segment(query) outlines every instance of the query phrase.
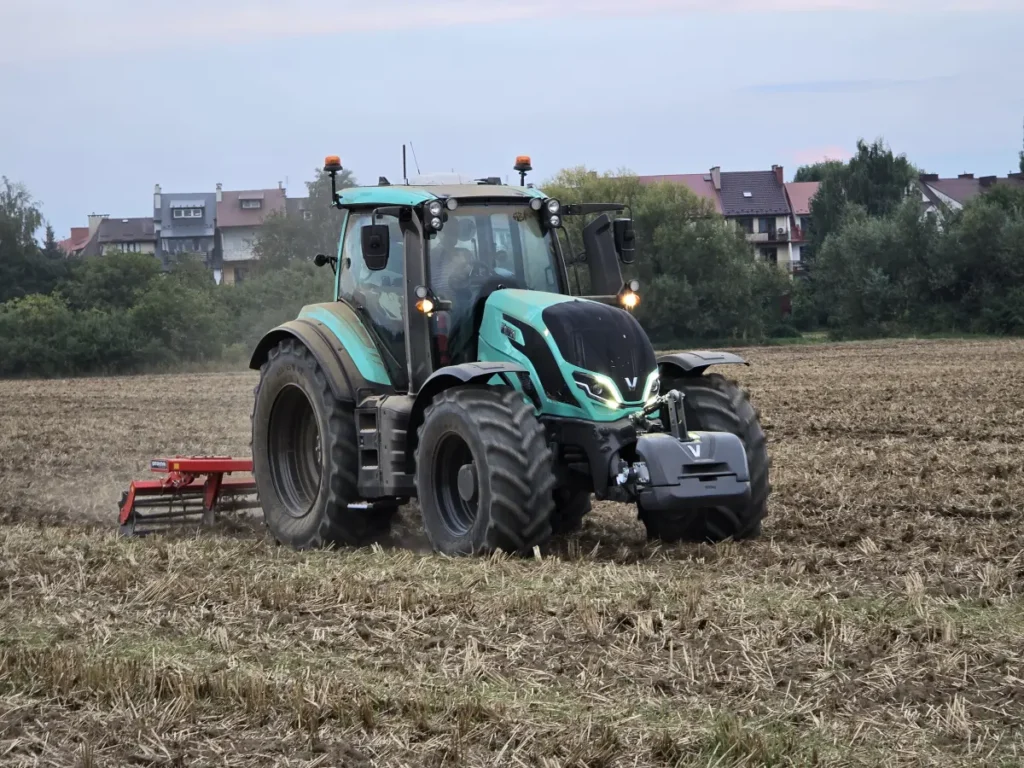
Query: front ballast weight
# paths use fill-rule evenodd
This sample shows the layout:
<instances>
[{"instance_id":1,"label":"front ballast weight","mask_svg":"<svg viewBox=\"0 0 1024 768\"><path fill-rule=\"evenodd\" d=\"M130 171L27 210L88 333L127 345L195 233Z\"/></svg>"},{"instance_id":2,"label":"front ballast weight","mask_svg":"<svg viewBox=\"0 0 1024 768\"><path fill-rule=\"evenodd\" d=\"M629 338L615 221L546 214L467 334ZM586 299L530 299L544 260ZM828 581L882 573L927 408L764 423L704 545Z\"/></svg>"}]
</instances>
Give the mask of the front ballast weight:
<instances>
[{"instance_id":1,"label":"front ballast weight","mask_svg":"<svg viewBox=\"0 0 1024 768\"><path fill-rule=\"evenodd\" d=\"M737 435L725 432L688 432L684 408L685 394L672 389L629 418L638 432L634 451L636 459L629 462L621 456L616 463L610 489L617 500L636 502L649 512L704 508L710 506L744 506L752 497L749 469L744 443Z\"/></svg>"}]
</instances>

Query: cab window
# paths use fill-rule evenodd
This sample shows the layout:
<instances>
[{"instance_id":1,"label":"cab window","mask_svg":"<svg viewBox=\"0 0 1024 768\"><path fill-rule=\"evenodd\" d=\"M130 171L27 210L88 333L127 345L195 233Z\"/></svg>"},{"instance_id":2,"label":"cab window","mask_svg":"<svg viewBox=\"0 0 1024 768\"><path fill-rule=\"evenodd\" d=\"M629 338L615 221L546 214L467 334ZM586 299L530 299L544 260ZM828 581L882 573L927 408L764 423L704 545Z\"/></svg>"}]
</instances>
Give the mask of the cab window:
<instances>
[{"instance_id":1,"label":"cab window","mask_svg":"<svg viewBox=\"0 0 1024 768\"><path fill-rule=\"evenodd\" d=\"M378 217L376 223L389 225L390 232L390 253L387 266L384 270L372 271L366 267L362 254L361 228L372 223L370 213L352 213L349 218L342 246L339 279L339 297L359 308L364 309L375 332L386 345L394 358L403 368L405 364L404 315L405 308L404 283L404 240L399 222L395 216Z\"/></svg>"}]
</instances>

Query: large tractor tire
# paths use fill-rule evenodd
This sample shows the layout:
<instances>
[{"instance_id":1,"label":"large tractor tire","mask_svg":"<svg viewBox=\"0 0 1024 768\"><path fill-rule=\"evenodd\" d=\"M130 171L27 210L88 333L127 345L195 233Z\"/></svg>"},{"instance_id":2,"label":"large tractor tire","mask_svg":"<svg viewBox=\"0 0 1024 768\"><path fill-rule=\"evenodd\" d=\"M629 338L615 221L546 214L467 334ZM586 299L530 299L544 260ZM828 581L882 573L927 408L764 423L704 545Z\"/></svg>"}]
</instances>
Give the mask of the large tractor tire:
<instances>
[{"instance_id":1,"label":"large tractor tire","mask_svg":"<svg viewBox=\"0 0 1024 768\"><path fill-rule=\"evenodd\" d=\"M266 524L276 540L297 550L364 545L387 530L397 507L367 509L349 508L349 504L358 500L357 482L358 456L353 405L337 400L321 367L309 350L297 340L287 339L271 350L261 370L255 393L252 420L253 471Z\"/></svg>"},{"instance_id":2,"label":"large tractor tire","mask_svg":"<svg viewBox=\"0 0 1024 768\"><path fill-rule=\"evenodd\" d=\"M467 386L448 389L437 395L426 411L423 425L419 429L416 469L418 499L427 536L435 552L455 556L486 554L500 549L507 554L526 554L550 540L554 482L551 452L547 445L544 430L520 392L508 388Z\"/></svg>"},{"instance_id":3,"label":"large tractor tire","mask_svg":"<svg viewBox=\"0 0 1024 768\"><path fill-rule=\"evenodd\" d=\"M759 421L759 414L737 383L718 374L662 380L662 391L678 390L684 394L684 413L689 431L721 431L737 435L744 442L750 475L751 495L747 504L740 508L719 506L654 513L638 508L639 518L646 528L650 538L668 542L682 541L716 543L729 539L737 541L760 537L770 491L769 473L770 465L765 436Z\"/></svg>"}]
</instances>

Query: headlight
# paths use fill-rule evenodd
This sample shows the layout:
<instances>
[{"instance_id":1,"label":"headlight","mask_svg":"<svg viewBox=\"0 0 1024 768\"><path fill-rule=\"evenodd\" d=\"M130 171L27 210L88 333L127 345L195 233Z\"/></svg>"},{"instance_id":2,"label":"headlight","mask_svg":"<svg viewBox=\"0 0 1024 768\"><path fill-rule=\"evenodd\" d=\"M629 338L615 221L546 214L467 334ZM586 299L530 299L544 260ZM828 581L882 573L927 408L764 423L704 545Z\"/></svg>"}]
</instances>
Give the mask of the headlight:
<instances>
[{"instance_id":1,"label":"headlight","mask_svg":"<svg viewBox=\"0 0 1024 768\"><path fill-rule=\"evenodd\" d=\"M530 202L530 207L535 211L540 211L543 205L543 201L539 198L533 198Z\"/></svg>"},{"instance_id":2,"label":"headlight","mask_svg":"<svg viewBox=\"0 0 1024 768\"><path fill-rule=\"evenodd\" d=\"M617 409L622 406L623 400L617 387L611 379L601 374L595 374L576 372L573 375L577 386L585 392L589 398L602 404L611 409Z\"/></svg>"},{"instance_id":3,"label":"headlight","mask_svg":"<svg viewBox=\"0 0 1024 768\"><path fill-rule=\"evenodd\" d=\"M549 222L551 227L556 228L560 226L561 220L559 216L555 215L551 216Z\"/></svg>"},{"instance_id":4,"label":"headlight","mask_svg":"<svg viewBox=\"0 0 1024 768\"><path fill-rule=\"evenodd\" d=\"M547 210L549 214L554 215L558 214L560 211L560 202L556 199L549 199L547 202Z\"/></svg>"},{"instance_id":5,"label":"headlight","mask_svg":"<svg viewBox=\"0 0 1024 768\"><path fill-rule=\"evenodd\" d=\"M656 369L648 376L643 393L643 401L649 405L657 398L660 393L660 374Z\"/></svg>"},{"instance_id":6,"label":"headlight","mask_svg":"<svg viewBox=\"0 0 1024 768\"><path fill-rule=\"evenodd\" d=\"M442 226L442 220L438 217L434 217L431 221L431 227L436 230L440 230Z\"/></svg>"},{"instance_id":7,"label":"headlight","mask_svg":"<svg viewBox=\"0 0 1024 768\"><path fill-rule=\"evenodd\" d=\"M442 205L440 201L433 201L428 204L428 212L431 217L440 217L443 209Z\"/></svg>"},{"instance_id":8,"label":"headlight","mask_svg":"<svg viewBox=\"0 0 1024 768\"><path fill-rule=\"evenodd\" d=\"M449 211L453 211L457 209L458 205L457 199L453 198L448 198L446 202L446 206Z\"/></svg>"}]
</instances>

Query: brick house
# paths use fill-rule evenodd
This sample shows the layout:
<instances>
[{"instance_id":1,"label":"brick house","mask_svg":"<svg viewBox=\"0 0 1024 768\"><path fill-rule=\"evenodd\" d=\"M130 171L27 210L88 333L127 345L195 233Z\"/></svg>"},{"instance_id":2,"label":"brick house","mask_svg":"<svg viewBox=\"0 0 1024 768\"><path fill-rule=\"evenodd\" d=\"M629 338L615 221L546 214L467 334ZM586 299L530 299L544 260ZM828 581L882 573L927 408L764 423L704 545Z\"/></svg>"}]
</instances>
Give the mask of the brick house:
<instances>
[{"instance_id":1,"label":"brick house","mask_svg":"<svg viewBox=\"0 0 1024 768\"><path fill-rule=\"evenodd\" d=\"M216 193L216 219L219 260L222 273L218 281L228 285L243 281L255 258L253 251L260 229L269 215L277 213L282 214L286 212L286 197L284 188L241 191L225 191L219 183Z\"/></svg>"}]
</instances>

